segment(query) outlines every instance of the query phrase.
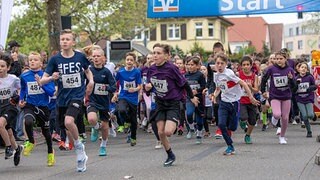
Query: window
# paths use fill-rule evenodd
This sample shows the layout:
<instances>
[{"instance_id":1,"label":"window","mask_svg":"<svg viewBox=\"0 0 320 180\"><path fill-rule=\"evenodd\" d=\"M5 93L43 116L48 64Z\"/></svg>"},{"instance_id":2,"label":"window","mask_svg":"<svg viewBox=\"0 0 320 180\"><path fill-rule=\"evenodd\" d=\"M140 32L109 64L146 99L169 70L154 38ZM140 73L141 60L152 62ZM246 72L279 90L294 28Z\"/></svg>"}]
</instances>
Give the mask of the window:
<instances>
[{"instance_id":1,"label":"window","mask_svg":"<svg viewBox=\"0 0 320 180\"><path fill-rule=\"evenodd\" d=\"M293 28L289 28L289 36L293 36Z\"/></svg>"},{"instance_id":2,"label":"window","mask_svg":"<svg viewBox=\"0 0 320 180\"><path fill-rule=\"evenodd\" d=\"M202 32L202 27L203 29L202 24L203 23L195 23L196 37L198 38L202 38L203 37Z\"/></svg>"},{"instance_id":3,"label":"window","mask_svg":"<svg viewBox=\"0 0 320 180\"><path fill-rule=\"evenodd\" d=\"M226 28L225 27L221 27L220 32L220 36L222 44L223 43L225 43L226 37Z\"/></svg>"},{"instance_id":4,"label":"window","mask_svg":"<svg viewBox=\"0 0 320 180\"><path fill-rule=\"evenodd\" d=\"M178 24L169 24L168 31L168 39L171 40L179 40L180 38L180 25Z\"/></svg>"},{"instance_id":5,"label":"window","mask_svg":"<svg viewBox=\"0 0 320 180\"><path fill-rule=\"evenodd\" d=\"M286 48L291 51L293 50L293 42L287 42L286 44Z\"/></svg>"},{"instance_id":6,"label":"window","mask_svg":"<svg viewBox=\"0 0 320 180\"><path fill-rule=\"evenodd\" d=\"M299 27L296 27L296 34L297 36L301 34L299 34L300 32L299 31Z\"/></svg>"},{"instance_id":7,"label":"window","mask_svg":"<svg viewBox=\"0 0 320 180\"><path fill-rule=\"evenodd\" d=\"M142 27L138 28L140 27L135 27L135 33L136 37L135 35L135 40L144 40L146 38L148 41L149 39L149 29L146 29Z\"/></svg>"},{"instance_id":8,"label":"window","mask_svg":"<svg viewBox=\"0 0 320 180\"><path fill-rule=\"evenodd\" d=\"M208 37L214 37L214 27L213 23L208 23Z\"/></svg>"},{"instance_id":9,"label":"window","mask_svg":"<svg viewBox=\"0 0 320 180\"><path fill-rule=\"evenodd\" d=\"M303 42L304 41L300 40L298 42L298 48L299 50L303 49Z\"/></svg>"}]
</instances>

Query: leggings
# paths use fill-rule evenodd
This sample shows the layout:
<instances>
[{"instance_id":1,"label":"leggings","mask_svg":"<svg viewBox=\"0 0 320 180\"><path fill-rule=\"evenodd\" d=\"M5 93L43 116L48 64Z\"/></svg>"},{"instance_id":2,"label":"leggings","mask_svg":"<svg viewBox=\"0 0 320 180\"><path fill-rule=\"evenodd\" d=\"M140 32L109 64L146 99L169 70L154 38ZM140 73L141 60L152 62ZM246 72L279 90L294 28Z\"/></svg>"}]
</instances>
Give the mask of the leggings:
<instances>
[{"instance_id":1,"label":"leggings","mask_svg":"<svg viewBox=\"0 0 320 180\"><path fill-rule=\"evenodd\" d=\"M273 113L274 118L279 119L281 118L281 132L280 136L283 137L284 137L288 126L289 115L291 106L291 100L282 100L272 99L271 101L271 105Z\"/></svg>"}]
</instances>

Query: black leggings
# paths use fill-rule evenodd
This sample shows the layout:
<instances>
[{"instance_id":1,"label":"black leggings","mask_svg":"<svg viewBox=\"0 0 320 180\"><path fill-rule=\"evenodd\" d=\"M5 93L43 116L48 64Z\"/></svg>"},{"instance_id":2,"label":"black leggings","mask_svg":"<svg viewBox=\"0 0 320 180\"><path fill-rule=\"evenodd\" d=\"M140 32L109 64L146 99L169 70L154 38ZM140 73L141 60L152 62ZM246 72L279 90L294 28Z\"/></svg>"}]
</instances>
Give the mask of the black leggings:
<instances>
[{"instance_id":1,"label":"black leggings","mask_svg":"<svg viewBox=\"0 0 320 180\"><path fill-rule=\"evenodd\" d=\"M118 103L118 111L121 118L123 118L124 122L128 122L131 123L130 128L131 133L131 137L132 139L136 139L137 125L137 105L132 104L123 99L120 99Z\"/></svg>"}]
</instances>

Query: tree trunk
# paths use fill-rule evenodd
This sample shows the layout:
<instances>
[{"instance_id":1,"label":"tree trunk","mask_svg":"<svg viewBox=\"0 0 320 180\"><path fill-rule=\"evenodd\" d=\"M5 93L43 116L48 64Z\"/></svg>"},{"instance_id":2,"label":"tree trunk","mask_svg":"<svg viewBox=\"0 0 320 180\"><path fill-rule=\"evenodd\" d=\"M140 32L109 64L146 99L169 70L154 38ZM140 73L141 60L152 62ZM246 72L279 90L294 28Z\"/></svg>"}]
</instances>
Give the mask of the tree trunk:
<instances>
[{"instance_id":1,"label":"tree trunk","mask_svg":"<svg viewBox=\"0 0 320 180\"><path fill-rule=\"evenodd\" d=\"M47 15L47 19L49 38L49 47L50 53L54 52L55 51L59 51L60 49L60 43L59 36L61 29L61 13L60 15L61 0L49 0L45 2L47 3L46 9Z\"/></svg>"}]
</instances>

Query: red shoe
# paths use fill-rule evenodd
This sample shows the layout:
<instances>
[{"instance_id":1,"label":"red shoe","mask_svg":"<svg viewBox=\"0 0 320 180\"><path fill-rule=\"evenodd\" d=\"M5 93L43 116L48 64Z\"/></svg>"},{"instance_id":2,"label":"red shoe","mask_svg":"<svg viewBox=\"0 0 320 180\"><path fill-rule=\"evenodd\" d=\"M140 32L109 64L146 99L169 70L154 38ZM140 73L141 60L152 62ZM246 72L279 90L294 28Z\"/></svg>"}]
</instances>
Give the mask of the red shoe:
<instances>
[{"instance_id":1,"label":"red shoe","mask_svg":"<svg viewBox=\"0 0 320 180\"><path fill-rule=\"evenodd\" d=\"M228 135L231 137L232 137L232 131L231 130L227 130Z\"/></svg>"},{"instance_id":2,"label":"red shoe","mask_svg":"<svg viewBox=\"0 0 320 180\"><path fill-rule=\"evenodd\" d=\"M222 133L220 129L221 128L218 128L215 133L215 138L217 139L221 139L222 137Z\"/></svg>"},{"instance_id":3,"label":"red shoe","mask_svg":"<svg viewBox=\"0 0 320 180\"><path fill-rule=\"evenodd\" d=\"M69 143L68 150L72 150L74 147L72 143Z\"/></svg>"},{"instance_id":4,"label":"red shoe","mask_svg":"<svg viewBox=\"0 0 320 180\"><path fill-rule=\"evenodd\" d=\"M59 145L59 149L62 150L67 150L66 146L64 141L61 141L57 144Z\"/></svg>"}]
</instances>

